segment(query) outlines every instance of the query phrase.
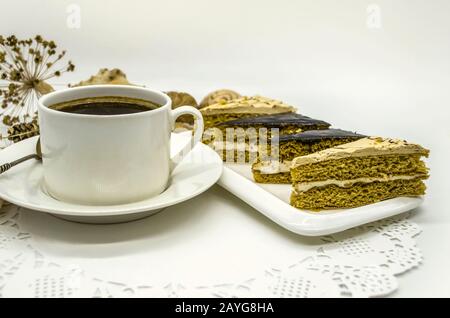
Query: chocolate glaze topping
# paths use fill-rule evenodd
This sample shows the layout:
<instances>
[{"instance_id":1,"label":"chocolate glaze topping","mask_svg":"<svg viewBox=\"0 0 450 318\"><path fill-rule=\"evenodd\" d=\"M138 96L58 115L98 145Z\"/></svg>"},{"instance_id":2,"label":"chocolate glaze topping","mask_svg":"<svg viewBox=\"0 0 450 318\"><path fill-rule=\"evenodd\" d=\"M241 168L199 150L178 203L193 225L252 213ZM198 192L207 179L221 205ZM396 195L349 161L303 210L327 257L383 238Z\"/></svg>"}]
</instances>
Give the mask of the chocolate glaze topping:
<instances>
[{"instance_id":1,"label":"chocolate glaze topping","mask_svg":"<svg viewBox=\"0 0 450 318\"><path fill-rule=\"evenodd\" d=\"M311 118L300 114L294 113L283 113L275 115L269 115L238 119L225 122L218 125L219 126L247 126L262 125L266 127L275 128L279 127L294 126L302 127L307 126L317 126L324 129L328 128L330 124L324 121Z\"/></svg>"},{"instance_id":2,"label":"chocolate glaze topping","mask_svg":"<svg viewBox=\"0 0 450 318\"><path fill-rule=\"evenodd\" d=\"M311 130L305 131L301 133L289 135L281 135L279 139L281 143L282 142L289 141L314 142L330 139L349 139L358 140L367 136L360 134L354 132L337 129L323 129L321 130Z\"/></svg>"}]
</instances>

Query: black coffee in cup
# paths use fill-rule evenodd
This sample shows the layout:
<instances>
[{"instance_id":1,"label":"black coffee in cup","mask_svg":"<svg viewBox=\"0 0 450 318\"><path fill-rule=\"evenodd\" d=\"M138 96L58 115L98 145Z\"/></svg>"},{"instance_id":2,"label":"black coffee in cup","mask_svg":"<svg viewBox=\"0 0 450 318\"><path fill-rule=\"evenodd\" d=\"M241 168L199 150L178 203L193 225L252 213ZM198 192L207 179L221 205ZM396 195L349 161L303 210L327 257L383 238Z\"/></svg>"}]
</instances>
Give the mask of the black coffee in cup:
<instances>
[{"instance_id":1,"label":"black coffee in cup","mask_svg":"<svg viewBox=\"0 0 450 318\"><path fill-rule=\"evenodd\" d=\"M126 97L114 96L109 96L105 97L86 98L63 102L49 106L49 108L64 112L88 115L119 115L137 113L155 109L161 106L153 102Z\"/></svg>"}]
</instances>

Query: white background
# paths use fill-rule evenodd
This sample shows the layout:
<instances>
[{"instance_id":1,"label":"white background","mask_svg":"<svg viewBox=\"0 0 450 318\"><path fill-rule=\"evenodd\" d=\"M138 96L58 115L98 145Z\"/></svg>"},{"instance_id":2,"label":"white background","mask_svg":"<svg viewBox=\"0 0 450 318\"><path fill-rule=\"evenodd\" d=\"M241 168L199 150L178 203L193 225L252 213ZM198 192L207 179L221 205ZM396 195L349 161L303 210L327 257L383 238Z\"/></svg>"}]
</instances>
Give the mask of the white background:
<instances>
[{"instance_id":1,"label":"white background","mask_svg":"<svg viewBox=\"0 0 450 318\"><path fill-rule=\"evenodd\" d=\"M402 138L422 144L432 151L428 161L431 171L425 205L413 219L425 229L418 242L425 255L425 265L401 279L401 286L397 296L450 296L450 212L447 205L450 192L450 40L450 0L383 0L377 1L355 0L322 0L310 1L276 0L234 0L110 1L103 0L87 1L1 0L0 32L4 35L15 34L19 37L29 37L38 33L64 47L77 67L76 72L60 78L59 83L77 82L90 76L102 67L117 67L123 69L131 82L163 90L185 90L200 99L210 91L219 88L232 88L246 95L259 94L279 99L297 106L301 113L328 121L336 127L368 134ZM233 209L237 206L245 213L258 213L226 193L222 198L208 192L198 199L232 200ZM68 28L68 4L78 5L80 9L80 28ZM368 6L375 3L380 10L381 28L370 27Z\"/></svg>"}]
</instances>

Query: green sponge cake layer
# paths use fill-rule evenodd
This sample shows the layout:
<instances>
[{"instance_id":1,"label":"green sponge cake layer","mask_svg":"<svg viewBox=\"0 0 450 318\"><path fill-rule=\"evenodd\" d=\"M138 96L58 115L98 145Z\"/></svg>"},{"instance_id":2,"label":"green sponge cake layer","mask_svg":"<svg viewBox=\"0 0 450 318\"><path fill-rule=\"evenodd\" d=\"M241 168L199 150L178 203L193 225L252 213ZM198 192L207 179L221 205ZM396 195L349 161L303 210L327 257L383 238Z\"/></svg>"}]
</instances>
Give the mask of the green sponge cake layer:
<instances>
[{"instance_id":1,"label":"green sponge cake layer","mask_svg":"<svg viewBox=\"0 0 450 318\"><path fill-rule=\"evenodd\" d=\"M429 155L429 151L419 145L408 143L402 140L392 139L385 139L378 137L370 137L358 140L354 142L341 145L308 155L295 158L291 165L291 175L292 185L291 204L298 208L314 210L355 207L380 201L400 196L418 196L425 194L425 186L422 180L428 178L428 170L420 157Z\"/></svg>"},{"instance_id":2,"label":"green sponge cake layer","mask_svg":"<svg viewBox=\"0 0 450 318\"><path fill-rule=\"evenodd\" d=\"M252 170L254 180L259 183L263 183L282 184L287 184L291 183L291 177L289 172L284 172L273 174L264 174L257 170Z\"/></svg>"},{"instance_id":3,"label":"green sponge cake layer","mask_svg":"<svg viewBox=\"0 0 450 318\"><path fill-rule=\"evenodd\" d=\"M363 138L365 136L360 135L360 137L344 138L339 138L335 139L331 138L326 138L312 142L303 142L300 140L295 140L284 142L280 141L279 150L280 161L292 160L296 157L306 155L336 146L354 141L359 138Z\"/></svg>"},{"instance_id":4,"label":"green sponge cake layer","mask_svg":"<svg viewBox=\"0 0 450 318\"><path fill-rule=\"evenodd\" d=\"M376 178L383 178L389 175L411 175L426 176L428 171L424 162L420 159L420 155L385 155L381 156L352 157L316 163L307 164L291 170L292 178L297 182L302 182L319 181L331 179L338 180L346 180L365 177Z\"/></svg>"},{"instance_id":5,"label":"green sponge cake layer","mask_svg":"<svg viewBox=\"0 0 450 318\"><path fill-rule=\"evenodd\" d=\"M296 134L290 135L284 135L280 136L279 141L278 159L274 160L268 156L271 150L269 144L266 151L260 147L259 152L258 160L253 164L252 169L253 175L256 182L265 183L290 183L290 179L289 174L291 161L296 157L306 155L336 146L354 141L366 137L366 136L349 131L338 129L326 129L322 130L311 130Z\"/></svg>"},{"instance_id":6,"label":"green sponge cake layer","mask_svg":"<svg viewBox=\"0 0 450 318\"><path fill-rule=\"evenodd\" d=\"M368 183L357 183L347 187L332 185L324 187L316 187L304 192L296 192L294 189L291 194L291 205L298 208L315 211L326 209L351 208L374 203L384 200L402 196L416 196L425 194L425 184L418 178L409 180L397 180L385 182L381 182L377 181Z\"/></svg>"}]
</instances>

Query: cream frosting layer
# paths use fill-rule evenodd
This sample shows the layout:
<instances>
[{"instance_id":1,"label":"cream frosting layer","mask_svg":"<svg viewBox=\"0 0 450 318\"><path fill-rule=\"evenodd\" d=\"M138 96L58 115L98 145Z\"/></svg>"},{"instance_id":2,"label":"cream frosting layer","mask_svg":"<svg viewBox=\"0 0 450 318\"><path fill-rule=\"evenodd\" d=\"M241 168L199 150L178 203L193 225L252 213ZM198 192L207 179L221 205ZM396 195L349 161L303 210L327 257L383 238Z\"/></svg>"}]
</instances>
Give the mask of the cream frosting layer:
<instances>
[{"instance_id":1,"label":"cream frosting layer","mask_svg":"<svg viewBox=\"0 0 450 318\"><path fill-rule=\"evenodd\" d=\"M262 174L273 174L289 172L290 171L291 161L287 161L281 162L273 160L274 161L265 161L257 162L252 165L252 169L258 171Z\"/></svg>"},{"instance_id":2,"label":"cream frosting layer","mask_svg":"<svg viewBox=\"0 0 450 318\"><path fill-rule=\"evenodd\" d=\"M423 177L423 175L413 175L411 176L404 175L400 176L389 176L381 178L380 177L376 178L370 178L366 177L353 179L349 180L337 180L331 179L323 181L319 181L300 183L293 184L293 190L297 192L297 193L301 192L305 192L313 188L326 186L331 185L336 185L339 187L350 187L355 184L358 183L386 182L390 181L401 180L410 180Z\"/></svg>"},{"instance_id":3,"label":"cream frosting layer","mask_svg":"<svg viewBox=\"0 0 450 318\"><path fill-rule=\"evenodd\" d=\"M268 98L260 96L255 96L251 97L243 97L226 102L213 104L204 108L200 109L203 116L222 114L238 113L251 114L273 114L291 112L295 112L296 108L290 105L286 104L281 101Z\"/></svg>"},{"instance_id":4,"label":"cream frosting layer","mask_svg":"<svg viewBox=\"0 0 450 318\"><path fill-rule=\"evenodd\" d=\"M320 162L328 160L333 160L351 157L377 156L380 155L398 155L419 154L427 157L430 151L417 144L408 143L407 141L403 140L378 137L367 137L353 142L326 149L309 155L298 157L294 159L291 168L295 168L303 165Z\"/></svg>"}]
</instances>

